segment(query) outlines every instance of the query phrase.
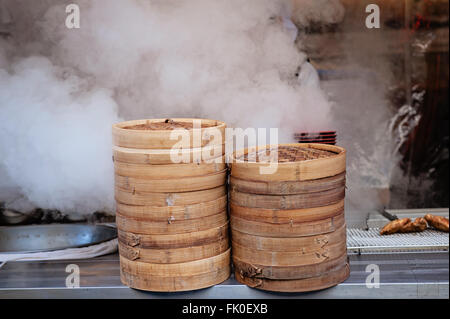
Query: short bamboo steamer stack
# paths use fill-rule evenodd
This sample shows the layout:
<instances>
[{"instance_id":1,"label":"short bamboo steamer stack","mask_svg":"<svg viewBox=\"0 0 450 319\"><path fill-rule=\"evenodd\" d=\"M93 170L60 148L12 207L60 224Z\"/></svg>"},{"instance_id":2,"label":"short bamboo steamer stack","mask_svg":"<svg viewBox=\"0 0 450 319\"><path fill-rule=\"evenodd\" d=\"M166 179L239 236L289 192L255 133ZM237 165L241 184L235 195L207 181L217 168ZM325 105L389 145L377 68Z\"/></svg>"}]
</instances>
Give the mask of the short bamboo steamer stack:
<instances>
[{"instance_id":1,"label":"short bamboo steamer stack","mask_svg":"<svg viewBox=\"0 0 450 319\"><path fill-rule=\"evenodd\" d=\"M123 122L113 125L113 154L115 174L116 221L118 230L121 276L122 282L133 288L151 291L184 291L205 288L222 282L230 276L230 253L228 229L226 178L226 166L223 159L224 149L225 123L213 120L175 119L155 119Z\"/></svg>"},{"instance_id":2,"label":"short bamboo steamer stack","mask_svg":"<svg viewBox=\"0 0 450 319\"><path fill-rule=\"evenodd\" d=\"M267 146L235 152L231 168L230 185L230 198L232 257L235 268L235 276L238 281L252 287L264 290L286 292L300 292L318 290L333 286L345 280L350 275L346 247L346 230L344 211L346 152L342 147L320 144L283 144L275 146ZM269 170L261 171L261 167L269 168L267 162L271 159L277 161L276 171L271 175ZM277 158L269 156L276 154Z\"/></svg>"}]
</instances>

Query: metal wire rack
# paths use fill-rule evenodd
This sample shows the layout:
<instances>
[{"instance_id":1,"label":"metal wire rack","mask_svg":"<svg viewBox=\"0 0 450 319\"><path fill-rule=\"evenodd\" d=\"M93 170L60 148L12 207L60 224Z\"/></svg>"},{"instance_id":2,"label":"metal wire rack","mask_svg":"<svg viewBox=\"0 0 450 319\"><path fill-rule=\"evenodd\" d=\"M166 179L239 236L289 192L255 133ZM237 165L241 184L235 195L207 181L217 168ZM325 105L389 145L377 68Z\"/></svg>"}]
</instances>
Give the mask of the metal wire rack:
<instances>
[{"instance_id":1,"label":"metal wire rack","mask_svg":"<svg viewBox=\"0 0 450 319\"><path fill-rule=\"evenodd\" d=\"M349 253L369 253L392 252L432 251L449 251L449 234L433 230L428 230L418 233L410 233L386 235L382 236L379 233L380 228L371 228L367 230L355 228L347 228L347 248Z\"/></svg>"}]
</instances>

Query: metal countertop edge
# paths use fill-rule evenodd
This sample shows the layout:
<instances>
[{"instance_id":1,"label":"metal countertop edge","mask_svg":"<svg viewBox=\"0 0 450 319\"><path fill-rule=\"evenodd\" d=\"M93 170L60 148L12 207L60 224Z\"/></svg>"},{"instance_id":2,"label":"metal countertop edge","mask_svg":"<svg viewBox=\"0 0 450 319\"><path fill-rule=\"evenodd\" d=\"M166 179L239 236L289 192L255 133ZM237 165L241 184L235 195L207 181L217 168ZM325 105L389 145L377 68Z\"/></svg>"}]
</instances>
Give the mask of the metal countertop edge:
<instances>
[{"instance_id":1,"label":"metal countertop edge","mask_svg":"<svg viewBox=\"0 0 450 319\"><path fill-rule=\"evenodd\" d=\"M103 287L59 288L0 288L0 299L16 299L20 298L39 299L53 298L58 299L172 299L449 299L449 283L431 283L381 283L379 288L367 288L365 284L353 283L343 283L331 288L314 292L298 293L286 293L268 292L250 288L244 285L232 285L224 284L195 291L168 293L161 293L140 291L124 286Z\"/></svg>"}]
</instances>

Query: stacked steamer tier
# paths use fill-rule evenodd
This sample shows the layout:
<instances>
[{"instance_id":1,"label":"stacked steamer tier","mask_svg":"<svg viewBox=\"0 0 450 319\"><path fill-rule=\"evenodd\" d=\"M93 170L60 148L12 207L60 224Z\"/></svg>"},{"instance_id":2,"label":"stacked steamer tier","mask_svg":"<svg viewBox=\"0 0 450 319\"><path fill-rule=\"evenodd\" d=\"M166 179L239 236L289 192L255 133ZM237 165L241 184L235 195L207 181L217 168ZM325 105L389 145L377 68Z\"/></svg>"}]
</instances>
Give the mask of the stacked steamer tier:
<instances>
[{"instance_id":1,"label":"stacked steamer tier","mask_svg":"<svg viewBox=\"0 0 450 319\"><path fill-rule=\"evenodd\" d=\"M346 153L344 149L336 146L320 144L283 144L276 146L265 146L256 150L245 150L235 153L231 169L230 185L230 196L232 255L237 280L251 287L272 291L293 292L313 291L333 286L345 280L349 275L346 245L346 227L344 217L344 210ZM272 174L266 161L259 160L261 154L270 154L278 154L276 171ZM269 169L262 173L261 166Z\"/></svg>"},{"instance_id":2,"label":"stacked steamer tier","mask_svg":"<svg viewBox=\"0 0 450 319\"><path fill-rule=\"evenodd\" d=\"M115 195L117 207L116 222L118 226L121 279L123 283L133 288L152 291L185 291L208 287L222 282L230 276L230 253L228 231L226 180L226 166L223 158L225 126L223 122L210 120L176 119L161 119L159 120L142 120L119 123L113 126L115 178Z\"/></svg>"}]
</instances>

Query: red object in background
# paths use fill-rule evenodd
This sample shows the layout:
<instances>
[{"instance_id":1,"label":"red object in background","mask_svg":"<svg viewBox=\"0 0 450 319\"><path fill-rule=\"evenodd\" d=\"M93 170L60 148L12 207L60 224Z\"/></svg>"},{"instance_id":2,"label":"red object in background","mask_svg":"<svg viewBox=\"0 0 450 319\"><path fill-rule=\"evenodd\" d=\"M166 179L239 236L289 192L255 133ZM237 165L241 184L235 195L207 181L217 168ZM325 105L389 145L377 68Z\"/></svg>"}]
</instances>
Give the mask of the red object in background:
<instances>
[{"instance_id":1,"label":"red object in background","mask_svg":"<svg viewBox=\"0 0 450 319\"><path fill-rule=\"evenodd\" d=\"M314 143L327 144L334 145L336 144L337 136L336 131L322 131L318 132L302 132L294 134L295 139L297 139L299 143Z\"/></svg>"}]
</instances>

